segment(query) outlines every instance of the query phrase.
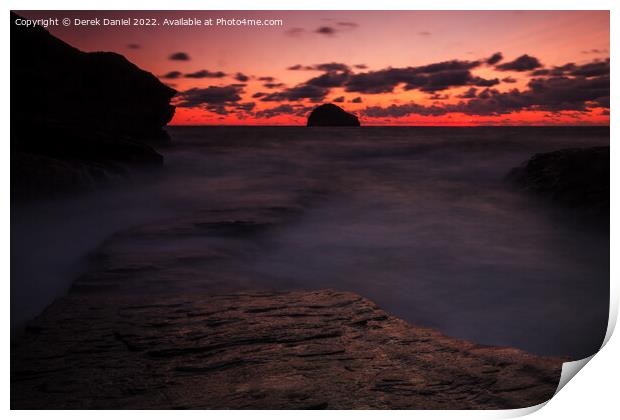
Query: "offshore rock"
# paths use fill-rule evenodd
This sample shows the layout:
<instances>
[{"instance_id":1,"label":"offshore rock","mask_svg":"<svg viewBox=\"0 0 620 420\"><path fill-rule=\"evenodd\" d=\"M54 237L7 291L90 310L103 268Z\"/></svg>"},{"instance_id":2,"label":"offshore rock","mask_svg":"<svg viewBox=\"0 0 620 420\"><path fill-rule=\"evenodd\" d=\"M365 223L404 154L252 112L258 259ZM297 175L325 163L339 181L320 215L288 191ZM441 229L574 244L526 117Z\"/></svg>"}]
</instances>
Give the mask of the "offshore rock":
<instances>
[{"instance_id":1,"label":"offshore rock","mask_svg":"<svg viewBox=\"0 0 620 420\"><path fill-rule=\"evenodd\" d=\"M308 118L307 125L308 127L315 126L360 126L360 123L358 119L355 115L348 113L338 106L330 103L324 104L317 107L313 110Z\"/></svg>"}]
</instances>

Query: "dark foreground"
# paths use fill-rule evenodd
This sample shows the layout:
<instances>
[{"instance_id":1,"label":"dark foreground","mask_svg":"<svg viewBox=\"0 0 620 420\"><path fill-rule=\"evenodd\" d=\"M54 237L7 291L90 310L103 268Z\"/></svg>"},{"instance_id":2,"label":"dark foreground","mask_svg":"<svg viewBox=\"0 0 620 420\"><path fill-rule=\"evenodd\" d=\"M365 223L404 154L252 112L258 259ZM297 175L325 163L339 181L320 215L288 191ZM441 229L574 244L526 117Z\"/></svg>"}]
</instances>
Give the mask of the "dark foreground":
<instances>
[{"instance_id":1,"label":"dark foreground","mask_svg":"<svg viewBox=\"0 0 620 420\"><path fill-rule=\"evenodd\" d=\"M366 132L353 140L335 131L323 131L323 138L345 137L314 153L316 141L300 135L295 142L275 141L271 146L212 144L201 130L197 139L207 146L192 145L188 132L170 152L166 175L145 186L141 196L135 188L111 199L126 208L132 196L140 210L160 199L172 201L183 210L138 217L133 226L110 234L88 255L88 266L73 282L67 296L56 300L22 332L17 330L11 346L11 396L14 409L59 408L137 409L156 408L322 408L501 409L533 406L551 398L559 380L562 362L597 350L606 325L608 294L608 251L606 231L579 222L576 214L601 215L608 194L591 194L591 189L552 181L570 195L539 187L565 173L577 151L547 153L527 162L551 159L551 165L522 165L513 184L504 181L510 162L521 160L511 152L492 154L487 163L472 151L469 162L482 162L479 168L456 166L446 150L436 159L435 147L382 132L382 158ZM12 300L13 308L32 299L29 276L12 276L12 291L19 285L30 293L22 300ZM24 240L23 262L38 262L31 236L15 235ZM342 157L344 151L357 154L362 146L371 148L368 158ZM55 237L81 236L81 230L62 229ZM367 296L401 318L393 317L362 296ZM539 354L568 355L564 358L535 356L513 346ZM458 150L464 140L458 135L449 148ZM87 209L102 208L87 200ZM444 337L438 331L470 341ZM283 135L289 130L263 131ZM403 159L403 146L412 156ZM51 272L40 269L46 281ZM572 328L568 333L557 322ZM506 347L483 346L474 342Z\"/></svg>"},{"instance_id":2,"label":"dark foreground","mask_svg":"<svg viewBox=\"0 0 620 420\"><path fill-rule=\"evenodd\" d=\"M70 296L57 301L29 327L26 333L11 343L11 408L16 409L160 409L178 408L199 409L371 409L498 409L528 407L551 399L559 380L562 360L533 356L516 349L483 346L446 337L431 329L417 328L386 313L370 301L353 293L322 290L317 292L257 293L247 292L216 296L191 296L153 299L133 298L108 300L92 296Z\"/></svg>"}]
</instances>

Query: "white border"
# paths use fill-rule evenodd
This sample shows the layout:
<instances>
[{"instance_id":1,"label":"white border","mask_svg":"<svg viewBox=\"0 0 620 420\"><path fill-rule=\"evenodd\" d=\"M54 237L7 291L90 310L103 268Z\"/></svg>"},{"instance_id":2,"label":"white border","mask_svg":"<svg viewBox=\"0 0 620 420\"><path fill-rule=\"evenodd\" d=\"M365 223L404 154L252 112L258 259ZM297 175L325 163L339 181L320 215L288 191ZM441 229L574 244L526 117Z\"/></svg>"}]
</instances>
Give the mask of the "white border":
<instances>
[{"instance_id":1,"label":"white border","mask_svg":"<svg viewBox=\"0 0 620 420\"><path fill-rule=\"evenodd\" d=\"M190 0L153 0L149 1L125 0L92 0L88 2L73 0L22 0L5 0L5 13L2 28L2 51L5 58L4 65L0 66L0 79L4 84L4 99L0 113L3 130L1 155L3 160L0 166L2 195L1 200L2 221L0 225L3 241L0 256L3 268L5 343L1 348L3 381L1 387L5 410L10 408L10 351L9 340L10 298L10 209L9 186L9 111L10 72L6 58L9 54L9 10L237 10L478 10L611 10L611 51L613 55L618 32L620 2L607 0L572 0L568 1L538 0L467 1L453 0L415 1L393 0L372 1L368 0L341 0L337 4L332 0L298 0L294 2L281 0L229 0L225 2ZM611 418L618 412L617 385L620 371L617 357L620 347L617 336L609 340L617 319L619 254L616 244L620 226L612 216L611 231L611 317L604 349L592 359L575 380L571 381L548 404L520 410L473 412L431 411L365 411L326 412L320 415L329 419L354 416L358 418L403 418L412 416L426 418L504 418L520 416L536 411L532 418L551 418L582 419L587 416ZM223 420L230 420L250 416L259 420L285 419L291 415L304 419L315 419L317 412L260 411L256 412L221 411L208 413L198 412L173 413L193 418L216 417ZM611 215L617 214L620 157L612 144L612 182ZM611 137L613 143L617 136L617 119L618 99L615 81L618 75L612 57L612 94ZM81 418L85 412L11 412L12 416L28 416L40 414L53 419ZM171 413L159 411L146 413L124 412L112 414L119 417L143 416L156 419L167 418ZM87 412L88 417L109 420L110 412Z\"/></svg>"}]
</instances>

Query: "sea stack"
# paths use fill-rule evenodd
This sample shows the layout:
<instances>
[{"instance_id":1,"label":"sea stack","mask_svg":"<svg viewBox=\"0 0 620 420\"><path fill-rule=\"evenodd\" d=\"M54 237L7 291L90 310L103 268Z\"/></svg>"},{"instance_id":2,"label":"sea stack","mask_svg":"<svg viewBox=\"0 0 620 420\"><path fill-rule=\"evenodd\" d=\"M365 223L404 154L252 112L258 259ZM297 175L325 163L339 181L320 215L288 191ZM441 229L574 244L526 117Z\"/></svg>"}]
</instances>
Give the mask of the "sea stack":
<instances>
[{"instance_id":1,"label":"sea stack","mask_svg":"<svg viewBox=\"0 0 620 420\"><path fill-rule=\"evenodd\" d=\"M330 103L324 104L317 107L311 112L308 118L307 125L308 127L315 126L322 126L343 127L348 126L355 127L360 126L359 120L355 115L348 113L338 106Z\"/></svg>"}]
</instances>

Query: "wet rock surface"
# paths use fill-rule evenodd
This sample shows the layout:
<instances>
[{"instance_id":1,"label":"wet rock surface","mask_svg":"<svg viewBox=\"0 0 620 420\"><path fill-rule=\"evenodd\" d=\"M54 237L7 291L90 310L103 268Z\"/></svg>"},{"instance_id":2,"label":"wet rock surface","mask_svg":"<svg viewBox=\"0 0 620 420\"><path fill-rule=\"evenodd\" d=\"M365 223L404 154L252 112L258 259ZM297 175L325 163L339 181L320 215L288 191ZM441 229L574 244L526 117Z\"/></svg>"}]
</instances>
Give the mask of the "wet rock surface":
<instances>
[{"instance_id":1,"label":"wet rock surface","mask_svg":"<svg viewBox=\"0 0 620 420\"><path fill-rule=\"evenodd\" d=\"M360 126L360 123L358 119L355 115L348 113L338 106L330 103L328 104L324 104L317 107L313 110L308 118L307 125L308 127L315 126L329 126L333 127L340 126Z\"/></svg>"},{"instance_id":2,"label":"wet rock surface","mask_svg":"<svg viewBox=\"0 0 620 420\"><path fill-rule=\"evenodd\" d=\"M299 216L300 208L293 203L279 205L253 206L226 209L206 208L190 211L183 217L176 217L134 227L113 235L89 255L89 270L73 281L71 293L103 293L107 295L184 294L191 290L212 294L226 291L256 289L257 277L244 269L252 260L272 232L293 221ZM206 277L201 273L210 273Z\"/></svg>"},{"instance_id":3,"label":"wet rock surface","mask_svg":"<svg viewBox=\"0 0 620 420\"><path fill-rule=\"evenodd\" d=\"M54 303L11 343L11 405L12 409L69 408L167 409L171 408L344 409L359 408L468 409L519 408L541 403L553 395L559 379L562 360L532 356L516 349L488 347L446 337L433 330L415 327L386 313L370 301L354 293L320 290L281 293L253 292L213 295L190 295L170 297L104 297L73 294Z\"/></svg>"}]
</instances>

